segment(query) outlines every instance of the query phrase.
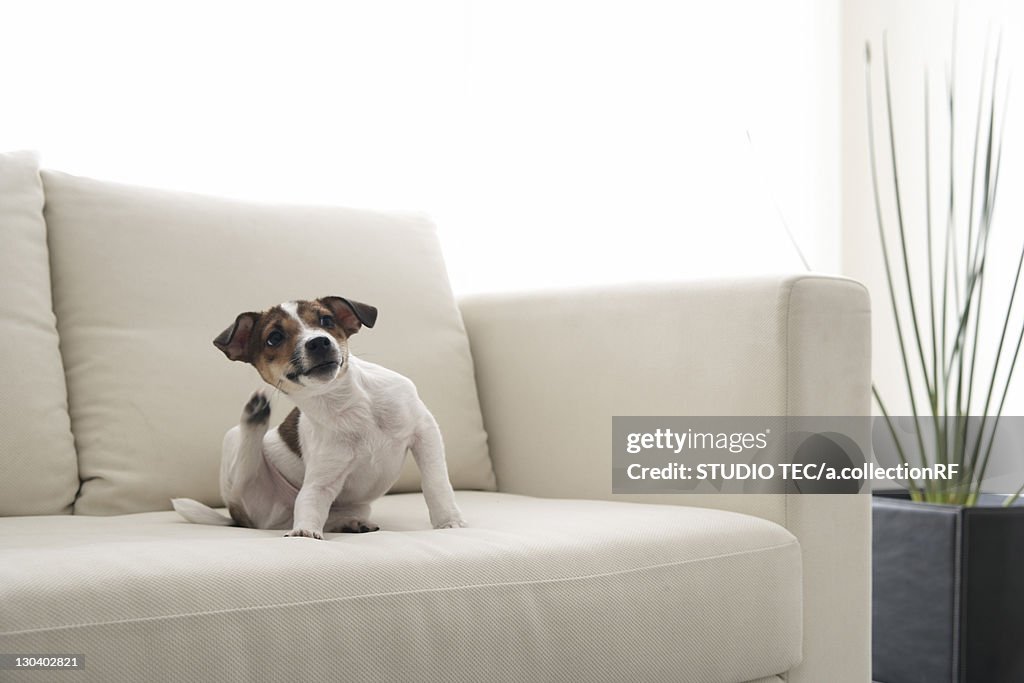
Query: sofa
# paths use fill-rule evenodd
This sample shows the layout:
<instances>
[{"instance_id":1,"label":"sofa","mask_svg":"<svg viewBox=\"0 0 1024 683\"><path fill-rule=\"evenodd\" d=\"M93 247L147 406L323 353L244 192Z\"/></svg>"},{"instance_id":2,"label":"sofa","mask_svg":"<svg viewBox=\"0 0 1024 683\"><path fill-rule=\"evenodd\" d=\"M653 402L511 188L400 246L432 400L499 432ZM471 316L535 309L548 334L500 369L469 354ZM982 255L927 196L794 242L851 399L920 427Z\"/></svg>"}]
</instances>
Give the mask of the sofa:
<instances>
[{"instance_id":1,"label":"sofa","mask_svg":"<svg viewBox=\"0 0 1024 683\"><path fill-rule=\"evenodd\" d=\"M844 683L869 681L869 500L863 495L612 495L611 417L622 415L868 415L870 301L862 285L840 278L804 274L708 282L664 283L453 298L435 227L421 214L250 202L127 186L40 169L35 154L0 154L2 377L0 451L0 645L1 681L628 681ZM414 465L374 507L375 534L327 534L324 540L282 537L282 532L189 524L171 510L170 498L186 496L217 507L220 441L260 382L251 367L226 361L210 342L240 312L327 294L351 297L379 308L377 326L352 337L352 352L411 377L442 428L452 482L468 528L431 530ZM10 655L63 655L81 658L74 672L14 667ZM273 425L290 410L284 394L272 395Z\"/></svg>"}]
</instances>

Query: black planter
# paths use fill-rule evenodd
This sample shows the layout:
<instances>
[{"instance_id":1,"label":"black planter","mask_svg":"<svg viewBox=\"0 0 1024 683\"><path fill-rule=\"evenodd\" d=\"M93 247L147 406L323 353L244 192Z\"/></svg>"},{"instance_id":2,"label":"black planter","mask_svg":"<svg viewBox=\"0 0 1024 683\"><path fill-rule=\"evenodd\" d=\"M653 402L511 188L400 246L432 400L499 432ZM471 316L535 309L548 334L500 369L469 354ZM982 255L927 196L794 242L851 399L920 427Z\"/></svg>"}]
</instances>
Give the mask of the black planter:
<instances>
[{"instance_id":1,"label":"black planter","mask_svg":"<svg viewBox=\"0 0 1024 683\"><path fill-rule=\"evenodd\" d=\"M873 499L873 679L879 683L1011 683L1024 681L1024 507L1000 508L1001 497L986 501L989 505L974 507L912 503L905 494L877 493Z\"/></svg>"}]
</instances>

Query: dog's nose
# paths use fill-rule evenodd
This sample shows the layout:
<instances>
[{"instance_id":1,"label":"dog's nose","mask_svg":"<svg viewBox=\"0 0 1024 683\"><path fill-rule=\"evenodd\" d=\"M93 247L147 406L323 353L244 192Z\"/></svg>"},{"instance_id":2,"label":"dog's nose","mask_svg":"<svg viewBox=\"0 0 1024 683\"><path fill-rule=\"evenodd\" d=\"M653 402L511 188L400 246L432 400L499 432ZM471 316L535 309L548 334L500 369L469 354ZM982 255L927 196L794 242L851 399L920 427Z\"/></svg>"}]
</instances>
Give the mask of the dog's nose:
<instances>
[{"instance_id":1,"label":"dog's nose","mask_svg":"<svg viewBox=\"0 0 1024 683\"><path fill-rule=\"evenodd\" d=\"M311 352L315 352L321 350L326 349L330 347L330 341L328 337L324 336L320 336L309 340L305 344L306 349Z\"/></svg>"}]
</instances>

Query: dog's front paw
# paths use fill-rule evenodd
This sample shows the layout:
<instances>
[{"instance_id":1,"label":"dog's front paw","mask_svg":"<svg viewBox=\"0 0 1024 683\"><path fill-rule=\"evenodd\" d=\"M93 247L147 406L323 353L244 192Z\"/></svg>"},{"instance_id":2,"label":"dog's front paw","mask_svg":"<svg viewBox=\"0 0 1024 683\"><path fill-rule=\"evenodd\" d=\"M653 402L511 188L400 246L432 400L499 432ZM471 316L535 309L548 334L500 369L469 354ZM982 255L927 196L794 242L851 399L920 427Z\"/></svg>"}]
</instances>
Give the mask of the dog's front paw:
<instances>
[{"instance_id":1,"label":"dog's front paw","mask_svg":"<svg viewBox=\"0 0 1024 683\"><path fill-rule=\"evenodd\" d=\"M256 391L252 395L244 407L242 417L242 422L247 425L256 426L264 426L268 424L271 411L269 401L264 392L260 391Z\"/></svg>"},{"instance_id":2,"label":"dog's front paw","mask_svg":"<svg viewBox=\"0 0 1024 683\"><path fill-rule=\"evenodd\" d=\"M434 522L432 526L436 529L463 528L468 526L465 520L459 515L454 515L447 518Z\"/></svg>"},{"instance_id":3,"label":"dog's front paw","mask_svg":"<svg viewBox=\"0 0 1024 683\"><path fill-rule=\"evenodd\" d=\"M351 519L338 524L333 530L342 533L366 533L378 531L381 527L371 522L360 519Z\"/></svg>"},{"instance_id":4,"label":"dog's front paw","mask_svg":"<svg viewBox=\"0 0 1024 683\"><path fill-rule=\"evenodd\" d=\"M313 538L319 540L323 540L323 537L321 533L315 531L303 529L294 529L284 535L287 537L298 537Z\"/></svg>"}]
</instances>

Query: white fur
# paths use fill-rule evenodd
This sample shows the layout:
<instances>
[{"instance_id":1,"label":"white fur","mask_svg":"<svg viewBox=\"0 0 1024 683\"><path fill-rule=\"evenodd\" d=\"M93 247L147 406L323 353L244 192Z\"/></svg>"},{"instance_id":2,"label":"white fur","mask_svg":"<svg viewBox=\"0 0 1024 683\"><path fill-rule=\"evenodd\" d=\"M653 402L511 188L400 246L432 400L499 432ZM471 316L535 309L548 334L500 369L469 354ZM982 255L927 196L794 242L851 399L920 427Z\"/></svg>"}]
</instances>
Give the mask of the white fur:
<instances>
[{"instance_id":1,"label":"white fur","mask_svg":"<svg viewBox=\"0 0 1024 683\"><path fill-rule=\"evenodd\" d=\"M421 472L422 486L432 525L436 528L465 527L448 478L443 445L438 426L409 379L381 366L350 356L346 344L338 345L334 338L327 335L342 362L331 377L318 379L305 375L287 383L287 392L301 411L298 429L302 456L298 458L283 441L277 428L268 430L268 422L253 423L244 412L240 424L227 431L222 448L221 495L238 523L264 529L291 529L287 535L320 538L325 531L356 531L377 529L369 520L370 504L389 490L399 476L407 451L411 452ZM204 505L188 499L174 499L174 508L188 521L204 524L230 524L227 518ZM302 325L302 331L291 347L303 350L307 340L324 334L322 330ZM285 312L298 319L296 303L281 305Z\"/></svg>"},{"instance_id":2,"label":"white fur","mask_svg":"<svg viewBox=\"0 0 1024 683\"><path fill-rule=\"evenodd\" d=\"M233 525L234 521L230 517L223 515L212 509L194 500L185 498L176 498L171 501L174 508L180 515L195 523L211 525L228 526Z\"/></svg>"}]
</instances>

